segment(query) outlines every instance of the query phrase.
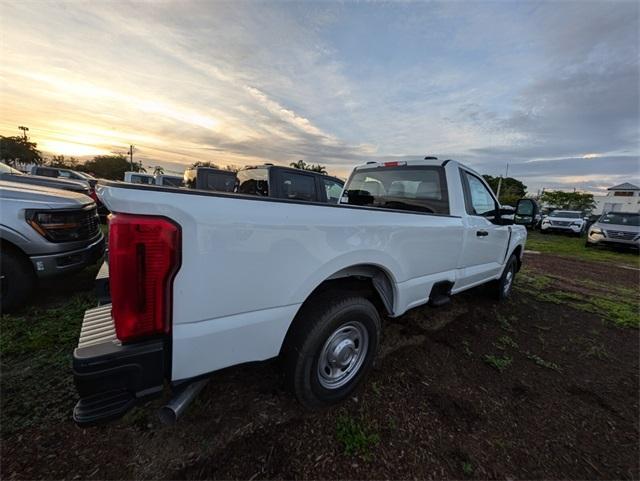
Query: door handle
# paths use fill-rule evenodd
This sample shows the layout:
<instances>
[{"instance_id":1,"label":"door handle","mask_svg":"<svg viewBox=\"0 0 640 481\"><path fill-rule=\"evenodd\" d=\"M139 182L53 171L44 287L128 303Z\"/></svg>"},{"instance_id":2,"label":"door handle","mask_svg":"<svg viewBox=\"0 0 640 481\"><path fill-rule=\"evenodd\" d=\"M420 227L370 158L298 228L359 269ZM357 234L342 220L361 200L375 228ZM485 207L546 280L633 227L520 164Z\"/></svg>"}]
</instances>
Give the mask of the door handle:
<instances>
[{"instance_id":1,"label":"door handle","mask_svg":"<svg viewBox=\"0 0 640 481\"><path fill-rule=\"evenodd\" d=\"M484 237L489 235L488 231L480 230L476 232L477 237Z\"/></svg>"}]
</instances>

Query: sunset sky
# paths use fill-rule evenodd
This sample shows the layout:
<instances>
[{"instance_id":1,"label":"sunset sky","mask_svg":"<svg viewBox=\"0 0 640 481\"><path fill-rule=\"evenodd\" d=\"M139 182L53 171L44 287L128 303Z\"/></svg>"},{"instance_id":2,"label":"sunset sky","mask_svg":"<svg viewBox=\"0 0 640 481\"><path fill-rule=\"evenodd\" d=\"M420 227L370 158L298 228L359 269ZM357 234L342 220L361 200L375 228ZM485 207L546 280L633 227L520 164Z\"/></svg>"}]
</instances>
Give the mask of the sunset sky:
<instances>
[{"instance_id":1,"label":"sunset sky","mask_svg":"<svg viewBox=\"0 0 640 481\"><path fill-rule=\"evenodd\" d=\"M344 177L353 165L369 160L430 155L467 162L481 172L498 175L510 161L510 174L525 181L531 191L542 187L596 190L622 182L640 183L639 76L639 8L637 2L454 2L432 3L139 2L99 1L89 2L1 1L0 6L1 135L19 135L17 125L28 125L32 139L44 153L81 157L127 151L129 143L136 146L135 159L178 172L197 159L239 165L262 162L286 163L300 159L327 165L329 172Z\"/></svg>"}]
</instances>

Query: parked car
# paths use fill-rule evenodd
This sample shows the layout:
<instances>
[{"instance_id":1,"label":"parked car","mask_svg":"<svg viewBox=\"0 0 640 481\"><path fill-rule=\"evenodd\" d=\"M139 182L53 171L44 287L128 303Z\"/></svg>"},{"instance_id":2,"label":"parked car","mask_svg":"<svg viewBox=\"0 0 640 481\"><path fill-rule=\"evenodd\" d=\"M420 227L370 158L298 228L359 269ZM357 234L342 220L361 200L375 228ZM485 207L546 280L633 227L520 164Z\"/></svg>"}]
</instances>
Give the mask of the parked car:
<instances>
[{"instance_id":1,"label":"parked car","mask_svg":"<svg viewBox=\"0 0 640 481\"><path fill-rule=\"evenodd\" d=\"M151 185L155 185L156 183L154 175L145 173L128 171L124 175L124 182L138 184Z\"/></svg>"},{"instance_id":2,"label":"parked car","mask_svg":"<svg viewBox=\"0 0 640 481\"><path fill-rule=\"evenodd\" d=\"M339 204L310 203L306 194L286 200L258 196L113 183L100 186L99 196L115 214L110 221L109 254L109 281L111 304L86 311L78 346L73 353L73 370L80 399L72 414L78 424L89 424L119 417L141 400L161 395L166 381L171 385L175 396L161 411L165 420L175 420L202 387L208 374L232 365L281 357L287 384L306 407L326 406L348 398L371 369L380 340L382 314L396 318L416 306L444 304L455 294L488 282L498 300L508 296L521 264L527 233L523 226L513 225L513 210L506 220L493 192L480 174L454 161L419 160L407 162L372 163L355 167ZM316 175L306 185L317 186Z\"/></svg>"},{"instance_id":3,"label":"parked car","mask_svg":"<svg viewBox=\"0 0 640 481\"><path fill-rule=\"evenodd\" d=\"M95 193L95 188L99 180L87 173L86 173L63 168L44 166L33 166L31 170L32 175L47 177L51 178L66 179L87 182L90 187L89 196L96 202L98 209L98 213L102 223L106 222L106 217L108 216L109 212L99 199Z\"/></svg>"},{"instance_id":4,"label":"parked car","mask_svg":"<svg viewBox=\"0 0 640 481\"><path fill-rule=\"evenodd\" d=\"M198 167L185 170L183 181L184 186L191 189L205 190L223 192L233 192L236 185L236 174L231 171L209 167Z\"/></svg>"},{"instance_id":5,"label":"parked car","mask_svg":"<svg viewBox=\"0 0 640 481\"><path fill-rule=\"evenodd\" d=\"M554 210L541 220L541 233L556 232L563 232L580 236L585 232L587 220L581 211L559 210Z\"/></svg>"},{"instance_id":6,"label":"parked car","mask_svg":"<svg viewBox=\"0 0 640 481\"><path fill-rule=\"evenodd\" d=\"M338 178L311 171L267 164L241 170L237 174L237 183L236 192L243 194L284 199L338 204L340 198L344 182Z\"/></svg>"},{"instance_id":7,"label":"parked car","mask_svg":"<svg viewBox=\"0 0 640 481\"><path fill-rule=\"evenodd\" d=\"M93 189L99 180L87 173L86 173L64 168L45 166L32 166L30 174L55 178L59 178L83 181L88 183Z\"/></svg>"},{"instance_id":8,"label":"parked car","mask_svg":"<svg viewBox=\"0 0 640 481\"><path fill-rule=\"evenodd\" d=\"M601 216L589 229L585 244L588 247L599 245L614 246L640 249L640 213L610 212Z\"/></svg>"},{"instance_id":9,"label":"parked car","mask_svg":"<svg viewBox=\"0 0 640 481\"><path fill-rule=\"evenodd\" d=\"M80 193L93 198L95 195L88 182L84 181L72 180L25 174L5 164L0 162L0 180L8 181L23 184L28 184L65 190Z\"/></svg>"},{"instance_id":10,"label":"parked car","mask_svg":"<svg viewBox=\"0 0 640 481\"><path fill-rule=\"evenodd\" d=\"M105 240L100 227L96 204L85 195L51 188L0 181L0 311L5 312L24 304L37 279L71 273L97 262L104 254Z\"/></svg>"},{"instance_id":11,"label":"parked car","mask_svg":"<svg viewBox=\"0 0 640 481\"><path fill-rule=\"evenodd\" d=\"M155 185L174 187L183 187L183 178L179 176L164 174L155 175Z\"/></svg>"}]
</instances>

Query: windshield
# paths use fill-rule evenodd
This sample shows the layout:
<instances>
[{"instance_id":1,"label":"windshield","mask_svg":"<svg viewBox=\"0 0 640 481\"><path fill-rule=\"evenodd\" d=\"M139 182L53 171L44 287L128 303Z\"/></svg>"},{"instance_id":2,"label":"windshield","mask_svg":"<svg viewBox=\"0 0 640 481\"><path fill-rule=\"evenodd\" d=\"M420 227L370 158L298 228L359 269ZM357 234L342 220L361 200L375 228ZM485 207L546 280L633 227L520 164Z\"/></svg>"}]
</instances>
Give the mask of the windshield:
<instances>
[{"instance_id":1,"label":"windshield","mask_svg":"<svg viewBox=\"0 0 640 481\"><path fill-rule=\"evenodd\" d=\"M408 167L402 166L393 168L387 167L379 167L359 169L354 172L345 189L348 204L431 213L449 214L448 195L443 171L440 167L422 166Z\"/></svg>"},{"instance_id":2,"label":"windshield","mask_svg":"<svg viewBox=\"0 0 640 481\"><path fill-rule=\"evenodd\" d=\"M80 177L86 180L93 180L96 178L91 175L83 172L75 171L74 172L75 174Z\"/></svg>"},{"instance_id":3,"label":"windshield","mask_svg":"<svg viewBox=\"0 0 640 481\"><path fill-rule=\"evenodd\" d=\"M8 174L6 173L13 174L21 175L23 174L19 171L5 164L0 162L0 173L3 174Z\"/></svg>"},{"instance_id":4,"label":"windshield","mask_svg":"<svg viewBox=\"0 0 640 481\"><path fill-rule=\"evenodd\" d=\"M549 214L549 217L570 218L581 218L581 213L579 212L565 211L554 211Z\"/></svg>"},{"instance_id":5,"label":"windshield","mask_svg":"<svg viewBox=\"0 0 640 481\"><path fill-rule=\"evenodd\" d=\"M617 225L640 226L640 214L632 213L609 213L602 216L599 222Z\"/></svg>"}]
</instances>

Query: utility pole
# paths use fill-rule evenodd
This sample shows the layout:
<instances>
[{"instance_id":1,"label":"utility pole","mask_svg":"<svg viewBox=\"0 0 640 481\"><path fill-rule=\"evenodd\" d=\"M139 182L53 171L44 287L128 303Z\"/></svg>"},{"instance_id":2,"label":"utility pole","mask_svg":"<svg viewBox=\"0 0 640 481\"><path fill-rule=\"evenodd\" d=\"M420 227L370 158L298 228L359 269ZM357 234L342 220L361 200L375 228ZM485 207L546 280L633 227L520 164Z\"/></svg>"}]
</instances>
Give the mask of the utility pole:
<instances>
[{"instance_id":1,"label":"utility pole","mask_svg":"<svg viewBox=\"0 0 640 481\"><path fill-rule=\"evenodd\" d=\"M502 181L502 176L500 176L498 186L496 195L499 202L500 196L501 187ZM508 177L509 163L507 163L506 166L505 178Z\"/></svg>"},{"instance_id":2,"label":"utility pole","mask_svg":"<svg viewBox=\"0 0 640 481\"><path fill-rule=\"evenodd\" d=\"M27 133L25 132L29 131L29 128L25 126L18 126L18 129L23 131L23 136L25 141L27 141Z\"/></svg>"},{"instance_id":3,"label":"utility pole","mask_svg":"<svg viewBox=\"0 0 640 481\"><path fill-rule=\"evenodd\" d=\"M131 171L134 171L133 165L133 150L134 146L132 145L130 145L129 151L130 161L130 165Z\"/></svg>"}]
</instances>

